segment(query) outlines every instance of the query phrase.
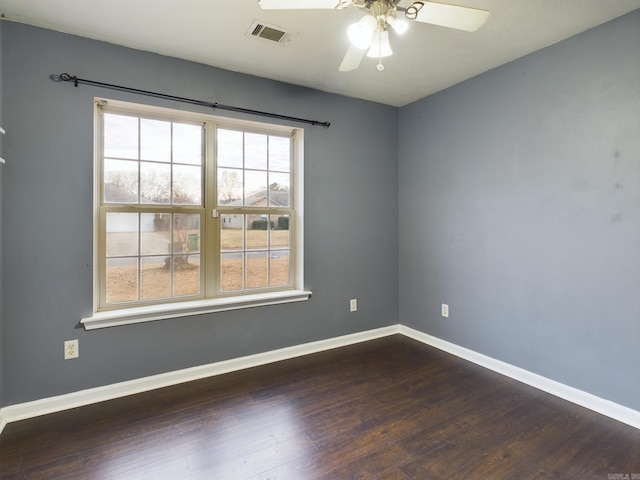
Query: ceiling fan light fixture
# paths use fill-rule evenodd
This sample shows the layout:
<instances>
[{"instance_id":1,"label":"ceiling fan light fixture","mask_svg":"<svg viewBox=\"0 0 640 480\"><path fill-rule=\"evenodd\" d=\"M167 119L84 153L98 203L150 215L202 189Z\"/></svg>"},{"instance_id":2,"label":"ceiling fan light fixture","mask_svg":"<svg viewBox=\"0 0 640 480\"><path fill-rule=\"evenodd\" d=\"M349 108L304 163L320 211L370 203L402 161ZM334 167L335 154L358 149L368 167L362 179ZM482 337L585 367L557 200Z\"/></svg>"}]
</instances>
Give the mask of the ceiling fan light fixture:
<instances>
[{"instance_id":1,"label":"ceiling fan light fixture","mask_svg":"<svg viewBox=\"0 0 640 480\"><path fill-rule=\"evenodd\" d=\"M409 22L416 22L470 32L474 32L485 23L490 13L486 10L446 3L441 0L253 0L258 2L261 8L267 10L302 10L325 9L337 10L349 7L355 7L367 14L358 21L350 25L346 31L350 44L339 68L340 72L348 72L357 68L365 54L369 57L378 58L377 70L384 71L382 59L393 54L389 40L389 32L392 28L395 34L402 35L408 30ZM257 37L266 39L282 34L277 31L266 30ZM398 18L399 12L403 13L402 18ZM251 35L257 36L252 29ZM278 43L285 43L281 39Z\"/></svg>"},{"instance_id":2,"label":"ceiling fan light fixture","mask_svg":"<svg viewBox=\"0 0 640 480\"><path fill-rule=\"evenodd\" d=\"M373 36L372 44L367 54L368 57L375 58L382 58L390 56L393 54L390 44L389 39L389 32L385 30L381 31L376 31Z\"/></svg>"},{"instance_id":3,"label":"ceiling fan light fixture","mask_svg":"<svg viewBox=\"0 0 640 480\"><path fill-rule=\"evenodd\" d=\"M362 50L369 48L371 45L375 30L377 26L377 21L372 15L366 15L356 23L349 25L347 33L349 39L353 46Z\"/></svg>"},{"instance_id":4,"label":"ceiling fan light fixture","mask_svg":"<svg viewBox=\"0 0 640 480\"><path fill-rule=\"evenodd\" d=\"M402 35L407 31L409 27L409 23L405 20L401 18L393 17L389 17L387 21L391 26L397 34Z\"/></svg>"}]
</instances>

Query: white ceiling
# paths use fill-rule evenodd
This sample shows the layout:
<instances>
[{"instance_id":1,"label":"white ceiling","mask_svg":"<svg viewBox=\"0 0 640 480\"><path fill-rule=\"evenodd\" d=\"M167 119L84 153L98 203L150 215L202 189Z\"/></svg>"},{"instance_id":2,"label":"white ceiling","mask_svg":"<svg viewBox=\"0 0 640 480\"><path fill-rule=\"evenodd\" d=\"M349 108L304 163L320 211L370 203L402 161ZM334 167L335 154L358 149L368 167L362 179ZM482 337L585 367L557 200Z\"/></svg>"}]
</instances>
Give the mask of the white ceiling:
<instances>
[{"instance_id":1,"label":"white ceiling","mask_svg":"<svg viewBox=\"0 0 640 480\"><path fill-rule=\"evenodd\" d=\"M344 10L326 10L268 11L260 9L256 0L1 0L0 11L7 20L29 24L268 78L395 106L405 105L498 66L639 8L640 0L463 0L439 1L491 11L488 22L476 32L470 33L414 22L404 36L390 35L394 56L384 59L385 71L376 71L377 59L364 58L358 71L337 72L348 45L345 29L364 14L354 6ZM244 35L255 20L298 32L298 36L285 46ZM404 0L401 5L412 3Z\"/></svg>"}]
</instances>

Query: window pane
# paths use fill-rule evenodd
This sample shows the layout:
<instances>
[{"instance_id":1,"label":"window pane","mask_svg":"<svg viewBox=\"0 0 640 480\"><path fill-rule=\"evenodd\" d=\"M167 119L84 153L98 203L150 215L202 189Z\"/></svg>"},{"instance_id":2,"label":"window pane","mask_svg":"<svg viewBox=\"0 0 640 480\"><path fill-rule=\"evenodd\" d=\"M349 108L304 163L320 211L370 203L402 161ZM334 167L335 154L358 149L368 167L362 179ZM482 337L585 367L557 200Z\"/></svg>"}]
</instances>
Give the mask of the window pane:
<instances>
[{"instance_id":1,"label":"window pane","mask_svg":"<svg viewBox=\"0 0 640 480\"><path fill-rule=\"evenodd\" d=\"M202 155L203 151L202 144L202 138L203 130L201 126L197 125L192 125L173 123L173 162L197 165L202 165Z\"/></svg>"},{"instance_id":2,"label":"window pane","mask_svg":"<svg viewBox=\"0 0 640 480\"><path fill-rule=\"evenodd\" d=\"M174 296L185 296L198 295L200 292L200 255L178 255L174 256L173 282L174 286Z\"/></svg>"},{"instance_id":3,"label":"window pane","mask_svg":"<svg viewBox=\"0 0 640 480\"><path fill-rule=\"evenodd\" d=\"M138 162L108 159L104 159L104 201L107 203L138 203Z\"/></svg>"},{"instance_id":4,"label":"window pane","mask_svg":"<svg viewBox=\"0 0 640 480\"><path fill-rule=\"evenodd\" d=\"M245 198L244 202L245 206L266 206L267 204L266 196L267 190L267 172L255 171L245 171Z\"/></svg>"},{"instance_id":5,"label":"window pane","mask_svg":"<svg viewBox=\"0 0 640 480\"><path fill-rule=\"evenodd\" d=\"M218 166L224 167L243 168L243 133L241 132L221 129L217 129L217 162Z\"/></svg>"},{"instance_id":6,"label":"window pane","mask_svg":"<svg viewBox=\"0 0 640 480\"><path fill-rule=\"evenodd\" d=\"M147 160L163 162L171 162L171 124L170 122L140 118L140 138L141 150L140 154L141 160Z\"/></svg>"},{"instance_id":7,"label":"window pane","mask_svg":"<svg viewBox=\"0 0 640 480\"><path fill-rule=\"evenodd\" d=\"M140 295L141 299L169 298L171 295L171 284L170 269L165 256L157 256L155 257L145 257L141 258L141 278Z\"/></svg>"},{"instance_id":8,"label":"window pane","mask_svg":"<svg viewBox=\"0 0 640 480\"><path fill-rule=\"evenodd\" d=\"M168 255L171 250L171 222L170 224L171 214L165 213L144 213L140 215L140 245L141 255Z\"/></svg>"},{"instance_id":9,"label":"window pane","mask_svg":"<svg viewBox=\"0 0 640 480\"><path fill-rule=\"evenodd\" d=\"M241 201L243 189L243 171L234 169L218 169L217 188L218 186L218 205L232 205L236 202Z\"/></svg>"},{"instance_id":10,"label":"window pane","mask_svg":"<svg viewBox=\"0 0 640 480\"><path fill-rule=\"evenodd\" d=\"M290 258L289 251L283 250L285 251L272 251L270 257L270 264L269 273L270 271L269 286L273 287L278 286L287 286L290 284L289 267L289 262Z\"/></svg>"},{"instance_id":11,"label":"window pane","mask_svg":"<svg viewBox=\"0 0 640 480\"><path fill-rule=\"evenodd\" d=\"M252 215L246 215L246 219L247 223L246 227L247 237L246 241L247 245L247 249L268 249L268 228L267 215L260 215L254 214Z\"/></svg>"},{"instance_id":12,"label":"window pane","mask_svg":"<svg viewBox=\"0 0 640 480\"><path fill-rule=\"evenodd\" d=\"M106 113L104 116L104 157L119 158L138 159L138 118L120 115Z\"/></svg>"},{"instance_id":13,"label":"window pane","mask_svg":"<svg viewBox=\"0 0 640 480\"><path fill-rule=\"evenodd\" d=\"M267 168L267 136L259 134L245 133L245 161L244 168L266 170Z\"/></svg>"},{"instance_id":14,"label":"window pane","mask_svg":"<svg viewBox=\"0 0 640 480\"><path fill-rule=\"evenodd\" d=\"M220 221L221 227L221 247L223 251L228 250L240 250L244 249L244 226L245 216L233 214L234 215L221 215Z\"/></svg>"},{"instance_id":15,"label":"window pane","mask_svg":"<svg viewBox=\"0 0 640 480\"><path fill-rule=\"evenodd\" d=\"M290 138L270 136L269 139L269 170L275 171L288 172L290 171Z\"/></svg>"},{"instance_id":16,"label":"window pane","mask_svg":"<svg viewBox=\"0 0 640 480\"><path fill-rule=\"evenodd\" d=\"M271 236L270 240L272 249L283 248L290 249L290 244L289 215L271 215L270 219L272 227L270 232Z\"/></svg>"},{"instance_id":17,"label":"window pane","mask_svg":"<svg viewBox=\"0 0 640 480\"><path fill-rule=\"evenodd\" d=\"M288 207L290 204L290 175L283 173L269 173L269 206L277 206Z\"/></svg>"},{"instance_id":18,"label":"window pane","mask_svg":"<svg viewBox=\"0 0 640 480\"><path fill-rule=\"evenodd\" d=\"M140 167L140 193L141 197L140 202L147 204L168 204L171 200L171 168L169 164L164 164L141 162Z\"/></svg>"},{"instance_id":19,"label":"window pane","mask_svg":"<svg viewBox=\"0 0 640 480\"><path fill-rule=\"evenodd\" d=\"M106 272L106 304L134 301L138 301L138 257L132 258L121 258L107 259Z\"/></svg>"},{"instance_id":20,"label":"window pane","mask_svg":"<svg viewBox=\"0 0 640 480\"><path fill-rule=\"evenodd\" d=\"M187 205L201 205L202 199L202 167L192 166L173 165L173 203Z\"/></svg>"},{"instance_id":21,"label":"window pane","mask_svg":"<svg viewBox=\"0 0 640 480\"><path fill-rule=\"evenodd\" d=\"M263 288L268 286L268 257L267 252L256 252L252 253L247 253L247 269L246 288Z\"/></svg>"},{"instance_id":22,"label":"window pane","mask_svg":"<svg viewBox=\"0 0 640 480\"><path fill-rule=\"evenodd\" d=\"M224 253L220 255L221 287L221 291L227 291L240 290L243 288L244 266L243 253Z\"/></svg>"},{"instance_id":23,"label":"window pane","mask_svg":"<svg viewBox=\"0 0 640 480\"><path fill-rule=\"evenodd\" d=\"M138 232L139 230L137 213L107 213L106 218L106 243L107 257L121 257L138 255Z\"/></svg>"}]
</instances>

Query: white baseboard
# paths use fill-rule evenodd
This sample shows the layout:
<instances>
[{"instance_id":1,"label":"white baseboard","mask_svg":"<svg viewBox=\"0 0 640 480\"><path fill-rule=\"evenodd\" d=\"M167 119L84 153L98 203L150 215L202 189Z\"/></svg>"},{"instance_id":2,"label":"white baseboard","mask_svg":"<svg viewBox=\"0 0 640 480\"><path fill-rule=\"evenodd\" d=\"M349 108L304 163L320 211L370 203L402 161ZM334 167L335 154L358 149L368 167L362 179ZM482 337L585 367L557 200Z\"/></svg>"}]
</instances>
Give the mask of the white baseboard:
<instances>
[{"instance_id":1,"label":"white baseboard","mask_svg":"<svg viewBox=\"0 0 640 480\"><path fill-rule=\"evenodd\" d=\"M341 347L396 334L399 332L398 324L386 327L280 349L190 368L75 392L67 394L9 406L0 409L0 431L8 423L96 403L182 383L262 365Z\"/></svg>"},{"instance_id":2,"label":"white baseboard","mask_svg":"<svg viewBox=\"0 0 640 480\"><path fill-rule=\"evenodd\" d=\"M400 324L386 327L304 344L214 363L118 383L10 406L0 409L0 433L8 423L148 391L169 386L284 360L354 344L395 334L401 334L536 388L634 427L640 429L640 412L495 359Z\"/></svg>"},{"instance_id":3,"label":"white baseboard","mask_svg":"<svg viewBox=\"0 0 640 480\"><path fill-rule=\"evenodd\" d=\"M640 429L640 412L575 388L479 353L400 324L399 333L496 372L553 395L634 427Z\"/></svg>"}]
</instances>

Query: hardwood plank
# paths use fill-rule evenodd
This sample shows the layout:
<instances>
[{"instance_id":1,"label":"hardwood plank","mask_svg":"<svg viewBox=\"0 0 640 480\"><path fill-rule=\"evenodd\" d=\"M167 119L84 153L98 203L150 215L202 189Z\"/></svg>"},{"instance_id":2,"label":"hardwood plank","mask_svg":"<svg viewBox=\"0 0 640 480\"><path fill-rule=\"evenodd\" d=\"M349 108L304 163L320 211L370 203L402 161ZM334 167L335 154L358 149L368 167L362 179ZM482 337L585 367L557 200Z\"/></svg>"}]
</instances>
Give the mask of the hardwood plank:
<instances>
[{"instance_id":1,"label":"hardwood plank","mask_svg":"<svg viewBox=\"0 0 640 480\"><path fill-rule=\"evenodd\" d=\"M0 439L0 476L3 480L69 478L123 480L143 479L316 480L342 479L413 480L462 478L469 479L606 479L609 473L640 473L640 431L582 408L402 336L395 336L223 375L7 425Z\"/></svg>"}]
</instances>

